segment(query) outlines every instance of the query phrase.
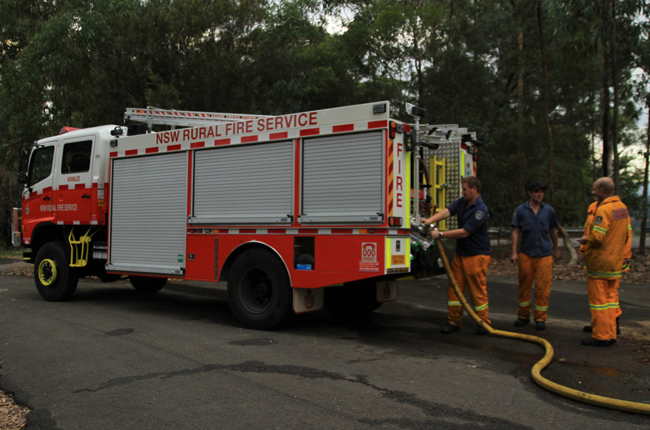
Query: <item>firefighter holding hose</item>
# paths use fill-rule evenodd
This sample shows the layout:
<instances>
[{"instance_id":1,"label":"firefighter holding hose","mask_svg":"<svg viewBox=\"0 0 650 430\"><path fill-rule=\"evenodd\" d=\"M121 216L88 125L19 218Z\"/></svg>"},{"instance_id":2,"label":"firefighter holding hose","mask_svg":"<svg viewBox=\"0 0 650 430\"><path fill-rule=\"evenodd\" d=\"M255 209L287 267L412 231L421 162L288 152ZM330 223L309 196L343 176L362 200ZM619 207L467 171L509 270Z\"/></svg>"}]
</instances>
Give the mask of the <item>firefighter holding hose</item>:
<instances>
[{"instance_id":1,"label":"firefighter holding hose","mask_svg":"<svg viewBox=\"0 0 650 430\"><path fill-rule=\"evenodd\" d=\"M490 251L490 238L488 232L489 211L480 195L481 183L478 178L472 176L461 179L462 191L462 196L445 209L422 221L426 225L457 215L459 229L443 232L436 229L431 230L431 237L435 240L443 237L457 240L456 250L451 267L452 273L462 294L468 287L472 305L477 315L488 324L490 324L488 317L488 298L486 284L487 270L491 260ZM447 334L459 331L462 324L463 309L460 301L450 283L448 287L448 314L447 323L441 329L441 333ZM476 333L482 335L489 333L484 327L479 327Z\"/></svg>"}]
</instances>

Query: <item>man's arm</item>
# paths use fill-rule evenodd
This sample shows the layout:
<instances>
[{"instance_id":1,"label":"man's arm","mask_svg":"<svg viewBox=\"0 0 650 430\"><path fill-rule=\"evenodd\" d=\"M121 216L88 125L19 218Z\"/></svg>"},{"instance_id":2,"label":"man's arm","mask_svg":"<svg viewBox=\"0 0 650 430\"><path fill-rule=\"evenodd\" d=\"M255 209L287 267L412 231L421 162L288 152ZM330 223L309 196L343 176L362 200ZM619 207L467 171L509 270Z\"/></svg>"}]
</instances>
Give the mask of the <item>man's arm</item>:
<instances>
[{"instance_id":1,"label":"man's arm","mask_svg":"<svg viewBox=\"0 0 650 430\"><path fill-rule=\"evenodd\" d=\"M439 212L438 212L429 218L422 220L422 223L427 224L431 224L441 220L443 220L451 216L451 215L450 211L446 208Z\"/></svg>"},{"instance_id":2,"label":"man's arm","mask_svg":"<svg viewBox=\"0 0 650 430\"><path fill-rule=\"evenodd\" d=\"M511 239L512 249L511 262L514 264L518 264L518 256L517 249L520 236L520 233L519 228L513 226L512 231L512 241Z\"/></svg>"},{"instance_id":3,"label":"man's arm","mask_svg":"<svg viewBox=\"0 0 650 430\"><path fill-rule=\"evenodd\" d=\"M468 237L471 233L464 229L457 229L453 230L444 232L444 238L459 239ZM434 240L440 238L440 231L436 229L431 231L431 236Z\"/></svg>"},{"instance_id":4,"label":"man's arm","mask_svg":"<svg viewBox=\"0 0 650 430\"><path fill-rule=\"evenodd\" d=\"M624 255L624 258L629 260L632 256L631 244L632 244L633 231L631 225L631 221L629 215L628 216L628 234L626 239L626 243Z\"/></svg>"},{"instance_id":5,"label":"man's arm","mask_svg":"<svg viewBox=\"0 0 650 430\"><path fill-rule=\"evenodd\" d=\"M589 207L587 217L583 229L583 236L578 240L580 244L579 255L581 261L583 260L586 252L587 246L587 241L592 225L594 216L592 212L595 212L596 208L594 206L595 202Z\"/></svg>"},{"instance_id":6,"label":"man's arm","mask_svg":"<svg viewBox=\"0 0 650 430\"><path fill-rule=\"evenodd\" d=\"M553 245L554 254L553 255L554 263L559 258L558 239L558 233L557 228L551 228L549 232Z\"/></svg>"},{"instance_id":7,"label":"man's arm","mask_svg":"<svg viewBox=\"0 0 650 430\"><path fill-rule=\"evenodd\" d=\"M587 244L589 248L597 248L601 247L606 235L609 228L610 220L608 216L607 217L607 212L599 207L595 214L594 223L591 231L588 236L587 240Z\"/></svg>"}]
</instances>

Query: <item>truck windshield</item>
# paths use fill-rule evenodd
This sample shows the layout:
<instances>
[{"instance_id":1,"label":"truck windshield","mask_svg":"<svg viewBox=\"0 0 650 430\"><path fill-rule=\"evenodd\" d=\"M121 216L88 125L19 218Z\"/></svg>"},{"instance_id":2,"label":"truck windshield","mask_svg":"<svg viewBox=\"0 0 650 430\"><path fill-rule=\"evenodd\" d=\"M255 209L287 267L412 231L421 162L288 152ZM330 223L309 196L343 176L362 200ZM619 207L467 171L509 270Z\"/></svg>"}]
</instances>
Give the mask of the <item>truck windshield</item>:
<instances>
[{"instance_id":1,"label":"truck windshield","mask_svg":"<svg viewBox=\"0 0 650 430\"><path fill-rule=\"evenodd\" d=\"M32 155L29 170L29 181L28 186L31 186L51 176L54 151L54 146L49 146L36 149Z\"/></svg>"}]
</instances>

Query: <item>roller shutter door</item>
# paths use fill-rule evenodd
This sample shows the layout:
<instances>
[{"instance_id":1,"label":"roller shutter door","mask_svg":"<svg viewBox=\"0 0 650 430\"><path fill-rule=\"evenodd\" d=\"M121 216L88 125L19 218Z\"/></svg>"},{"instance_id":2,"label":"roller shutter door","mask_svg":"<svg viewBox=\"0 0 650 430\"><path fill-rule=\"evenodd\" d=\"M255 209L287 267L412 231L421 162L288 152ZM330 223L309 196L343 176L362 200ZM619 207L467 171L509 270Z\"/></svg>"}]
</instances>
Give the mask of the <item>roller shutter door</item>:
<instances>
[{"instance_id":1,"label":"roller shutter door","mask_svg":"<svg viewBox=\"0 0 650 430\"><path fill-rule=\"evenodd\" d=\"M292 141L276 143L225 147L195 151L193 216L190 221L191 224L259 224L291 223L293 203L294 154Z\"/></svg>"},{"instance_id":2,"label":"roller shutter door","mask_svg":"<svg viewBox=\"0 0 650 430\"><path fill-rule=\"evenodd\" d=\"M163 274L182 274L185 266L186 209L187 189L187 152L118 159L113 160L111 191L111 207L109 258L108 270Z\"/></svg>"},{"instance_id":3,"label":"roller shutter door","mask_svg":"<svg viewBox=\"0 0 650 430\"><path fill-rule=\"evenodd\" d=\"M378 222L383 221L384 194L383 187L384 158L383 153L383 131L374 131L365 133L308 139L304 140L302 212L300 219L303 224L336 222L355 223Z\"/></svg>"}]
</instances>

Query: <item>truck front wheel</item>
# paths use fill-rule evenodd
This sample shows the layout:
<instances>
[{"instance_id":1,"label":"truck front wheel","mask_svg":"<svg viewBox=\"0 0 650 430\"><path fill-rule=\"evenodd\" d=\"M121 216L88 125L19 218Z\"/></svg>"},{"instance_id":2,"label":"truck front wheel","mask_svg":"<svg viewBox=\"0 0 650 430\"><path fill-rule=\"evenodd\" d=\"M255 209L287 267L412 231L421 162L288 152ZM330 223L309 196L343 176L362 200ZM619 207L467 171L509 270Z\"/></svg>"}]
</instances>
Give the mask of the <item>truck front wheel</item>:
<instances>
[{"instance_id":1,"label":"truck front wheel","mask_svg":"<svg viewBox=\"0 0 650 430\"><path fill-rule=\"evenodd\" d=\"M40 248L37 254L34 266L34 277L36 286L39 293L46 301L64 301L70 298L74 293L76 289L78 281L78 276L75 270L69 266L69 253L66 246L63 242L48 242Z\"/></svg>"},{"instance_id":2,"label":"truck front wheel","mask_svg":"<svg viewBox=\"0 0 650 430\"><path fill-rule=\"evenodd\" d=\"M230 306L235 316L241 324L249 328L263 330L269 330L281 327L287 323L293 315L293 294L287 273L282 263L277 256L265 249L250 249L239 256L233 265L228 282L228 296Z\"/></svg>"}]
</instances>

